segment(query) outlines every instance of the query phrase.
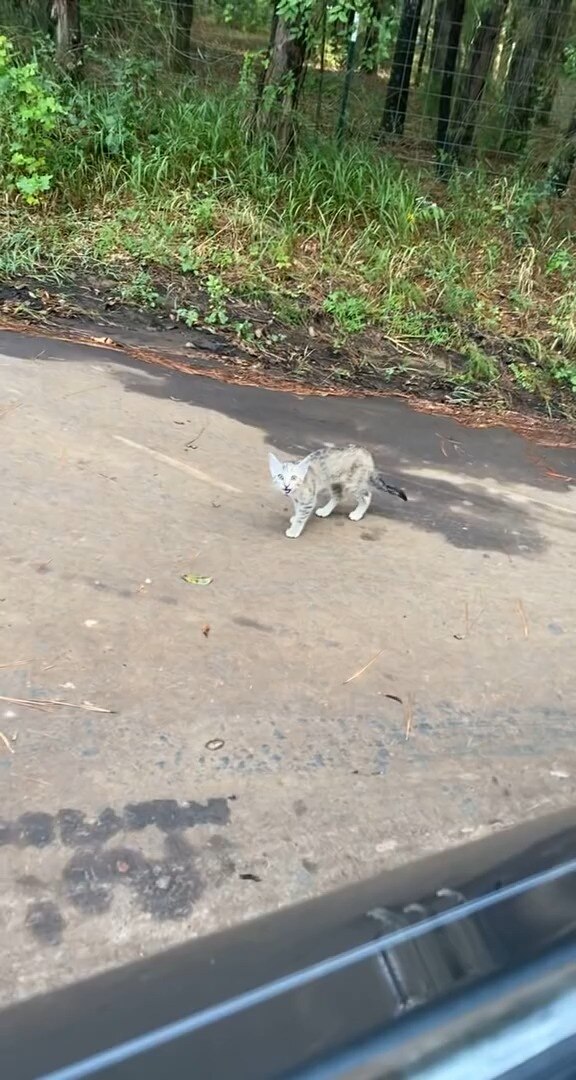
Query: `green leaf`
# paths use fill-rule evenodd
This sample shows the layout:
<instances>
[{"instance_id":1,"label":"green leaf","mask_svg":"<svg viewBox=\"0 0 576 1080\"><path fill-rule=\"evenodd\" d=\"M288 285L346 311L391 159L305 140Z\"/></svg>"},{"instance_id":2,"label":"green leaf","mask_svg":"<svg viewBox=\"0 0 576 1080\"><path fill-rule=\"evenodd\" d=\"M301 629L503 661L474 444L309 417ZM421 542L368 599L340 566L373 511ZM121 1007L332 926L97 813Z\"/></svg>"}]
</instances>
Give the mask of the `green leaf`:
<instances>
[{"instance_id":1,"label":"green leaf","mask_svg":"<svg viewBox=\"0 0 576 1080\"><path fill-rule=\"evenodd\" d=\"M196 585L204 586L208 585L214 581L212 577L194 575L192 574L182 574L182 580L189 584Z\"/></svg>"}]
</instances>

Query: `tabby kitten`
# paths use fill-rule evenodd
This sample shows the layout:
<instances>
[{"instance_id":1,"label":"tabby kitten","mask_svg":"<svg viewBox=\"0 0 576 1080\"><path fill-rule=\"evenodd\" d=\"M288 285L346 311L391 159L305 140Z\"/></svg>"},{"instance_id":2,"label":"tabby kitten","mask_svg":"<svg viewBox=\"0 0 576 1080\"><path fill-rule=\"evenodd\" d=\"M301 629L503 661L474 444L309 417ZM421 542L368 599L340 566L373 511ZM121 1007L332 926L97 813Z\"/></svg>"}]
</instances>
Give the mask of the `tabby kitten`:
<instances>
[{"instance_id":1,"label":"tabby kitten","mask_svg":"<svg viewBox=\"0 0 576 1080\"><path fill-rule=\"evenodd\" d=\"M384 478L376 469L373 457L367 449L353 445L339 448L331 447L314 451L299 462L280 462L271 451L269 457L270 471L275 484L293 502L294 510L286 536L292 538L299 537L316 506L318 498L322 493L329 495L328 501L316 509L316 516L328 517L341 500L353 498L357 504L348 517L355 522L361 520L369 508L372 497L371 487L385 491L407 501L407 497L404 491L386 482Z\"/></svg>"}]
</instances>

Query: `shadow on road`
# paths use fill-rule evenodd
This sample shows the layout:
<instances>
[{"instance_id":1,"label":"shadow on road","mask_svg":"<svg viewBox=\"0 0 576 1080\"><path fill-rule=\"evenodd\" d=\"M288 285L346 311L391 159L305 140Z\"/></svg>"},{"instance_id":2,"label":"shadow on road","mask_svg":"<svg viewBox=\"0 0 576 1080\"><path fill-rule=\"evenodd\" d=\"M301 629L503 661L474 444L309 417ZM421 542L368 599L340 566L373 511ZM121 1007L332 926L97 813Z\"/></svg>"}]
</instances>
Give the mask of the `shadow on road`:
<instances>
[{"instance_id":1,"label":"shadow on road","mask_svg":"<svg viewBox=\"0 0 576 1080\"><path fill-rule=\"evenodd\" d=\"M448 542L458 548L503 552L510 555L535 556L546 550L547 543L537 528L534 516L520 502L488 492L481 482L495 479L502 484L522 483L558 489L558 480L545 482L526 455L525 441L503 428L478 430L464 427L447 418L415 412L399 400L299 396L167 372L142 374L135 362L115 360L118 365L116 373L127 391L165 399L173 399L220 412L237 421L264 431L267 445L295 457L327 443L359 442L372 450L378 464L389 480L406 488L410 500L406 506L384 497L374 501L371 513L385 518L406 520L415 528L443 535Z\"/></svg>"}]
</instances>

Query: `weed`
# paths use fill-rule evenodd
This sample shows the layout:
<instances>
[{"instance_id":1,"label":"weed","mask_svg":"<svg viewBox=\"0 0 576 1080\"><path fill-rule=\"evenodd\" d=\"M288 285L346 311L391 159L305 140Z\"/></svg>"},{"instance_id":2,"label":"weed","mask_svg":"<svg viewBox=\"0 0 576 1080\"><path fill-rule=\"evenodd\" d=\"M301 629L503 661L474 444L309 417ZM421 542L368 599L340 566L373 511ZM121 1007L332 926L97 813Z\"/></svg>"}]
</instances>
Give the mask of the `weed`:
<instances>
[{"instance_id":1,"label":"weed","mask_svg":"<svg viewBox=\"0 0 576 1080\"><path fill-rule=\"evenodd\" d=\"M181 245L178 252L181 273L195 273L200 269L201 262L197 255L190 250L186 245Z\"/></svg>"},{"instance_id":2,"label":"weed","mask_svg":"<svg viewBox=\"0 0 576 1080\"><path fill-rule=\"evenodd\" d=\"M191 328L197 325L200 321L200 312L194 307L177 308L176 314L178 319L188 327Z\"/></svg>"},{"instance_id":3,"label":"weed","mask_svg":"<svg viewBox=\"0 0 576 1080\"><path fill-rule=\"evenodd\" d=\"M252 342L257 339L254 326L251 320L240 320L232 323L232 328L235 332L241 341Z\"/></svg>"},{"instance_id":4,"label":"weed","mask_svg":"<svg viewBox=\"0 0 576 1080\"><path fill-rule=\"evenodd\" d=\"M341 289L328 294L323 303L323 311L332 316L334 322L338 329L346 334L350 334L360 332L366 328L370 319L370 305L363 297L349 294Z\"/></svg>"},{"instance_id":5,"label":"weed","mask_svg":"<svg viewBox=\"0 0 576 1080\"><path fill-rule=\"evenodd\" d=\"M509 366L508 369L522 390L532 394L537 394L544 397L546 396L545 378L540 368L534 363L529 364L512 362Z\"/></svg>"},{"instance_id":6,"label":"weed","mask_svg":"<svg viewBox=\"0 0 576 1080\"><path fill-rule=\"evenodd\" d=\"M458 378L463 385L490 384L497 382L498 377L498 365L496 360L488 355L474 343L468 343L464 366Z\"/></svg>"},{"instance_id":7,"label":"weed","mask_svg":"<svg viewBox=\"0 0 576 1080\"><path fill-rule=\"evenodd\" d=\"M559 383L568 387L575 396L576 394L576 363L562 362L553 367L552 372L553 378Z\"/></svg>"},{"instance_id":8,"label":"weed","mask_svg":"<svg viewBox=\"0 0 576 1080\"><path fill-rule=\"evenodd\" d=\"M576 360L576 296L573 290L559 300L555 314L550 318L551 325L556 332L554 344L554 349L560 349L572 360Z\"/></svg>"},{"instance_id":9,"label":"weed","mask_svg":"<svg viewBox=\"0 0 576 1080\"><path fill-rule=\"evenodd\" d=\"M294 326L305 325L309 320L309 313L303 305L289 296L284 296L281 294L274 297L274 312L277 319L286 325Z\"/></svg>"},{"instance_id":10,"label":"weed","mask_svg":"<svg viewBox=\"0 0 576 1080\"><path fill-rule=\"evenodd\" d=\"M567 278L572 279L576 276L576 253L563 244L562 244L555 249L548 259L546 264L545 271L548 274L558 273Z\"/></svg>"},{"instance_id":11,"label":"weed","mask_svg":"<svg viewBox=\"0 0 576 1080\"><path fill-rule=\"evenodd\" d=\"M151 278L147 272L139 271L130 282L121 286L120 293L121 298L124 302L136 304L143 307L152 308L157 306L160 298Z\"/></svg>"},{"instance_id":12,"label":"weed","mask_svg":"<svg viewBox=\"0 0 576 1080\"><path fill-rule=\"evenodd\" d=\"M209 325L227 326L229 320L226 304L228 293L226 287L219 276L210 273L204 282L209 301L209 308L204 320Z\"/></svg>"},{"instance_id":13,"label":"weed","mask_svg":"<svg viewBox=\"0 0 576 1080\"><path fill-rule=\"evenodd\" d=\"M53 178L46 160L54 146L58 118L65 115L65 110L58 97L58 87L40 70L36 60L22 65L16 61L13 46L5 36L0 35L0 175L8 192L17 192L27 205L36 205L50 188Z\"/></svg>"}]
</instances>

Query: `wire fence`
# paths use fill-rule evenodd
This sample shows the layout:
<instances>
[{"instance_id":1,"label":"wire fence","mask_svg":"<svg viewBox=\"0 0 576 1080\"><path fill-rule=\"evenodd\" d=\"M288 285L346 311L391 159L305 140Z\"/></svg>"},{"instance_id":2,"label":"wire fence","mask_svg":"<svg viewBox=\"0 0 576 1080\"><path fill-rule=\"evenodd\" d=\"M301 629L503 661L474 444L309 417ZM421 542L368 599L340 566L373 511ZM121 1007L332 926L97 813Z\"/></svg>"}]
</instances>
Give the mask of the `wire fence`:
<instances>
[{"instance_id":1,"label":"wire fence","mask_svg":"<svg viewBox=\"0 0 576 1080\"><path fill-rule=\"evenodd\" d=\"M537 174L562 175L559 190L567 189L576 156L576 0L477 0L365 0L357 6L321 0L307 9L305 28L294 29L294 37L304 44L305 75L298 95L291 86L295 124L303 135L335 135L341 140L371 139L400 160L439 169L482 165L488 169L525 168ZM228 93L251 68L254 92L264 77L270 40L270 8L260 0L242 0L237 4L205 0L200 8L179 0L134 0L121 8L107 0L44 0L0 0L0 29L23 50L51 48L59 36L58 17L77 18L83 57L83 78L95 81L114 78L114 63L129 56L134 60L131 78L138 78L137 63L146 63L153 77L189 80L214 93Z\"/></svg>"}]
</instances>

